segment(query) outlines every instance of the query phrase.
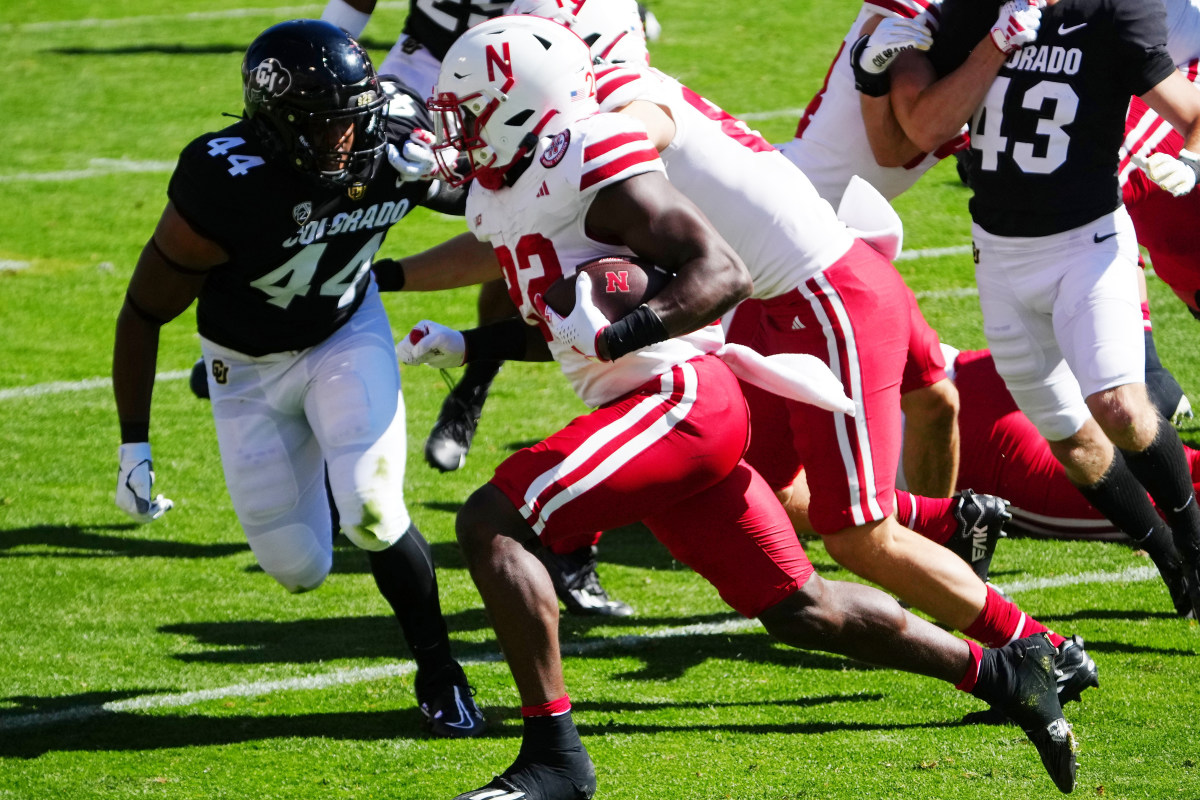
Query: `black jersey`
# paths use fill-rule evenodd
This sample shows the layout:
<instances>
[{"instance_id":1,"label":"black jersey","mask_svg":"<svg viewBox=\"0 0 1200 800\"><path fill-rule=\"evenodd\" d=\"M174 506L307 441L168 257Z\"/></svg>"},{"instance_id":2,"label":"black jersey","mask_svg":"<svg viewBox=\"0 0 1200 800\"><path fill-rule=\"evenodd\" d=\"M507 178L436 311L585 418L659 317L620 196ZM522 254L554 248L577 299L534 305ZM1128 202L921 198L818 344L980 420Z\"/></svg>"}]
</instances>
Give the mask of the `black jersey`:
<instances>
[{"instance_id":1,"label":"black jersey","mask_svg":"<svg viewBox=\"0 0 1200 800\"><path fill-rule=\"evenodd\" d=\"M1037 40L1010 56L970 123L971 154L970 183L975 193L969 205L973 220L989 233L1006 236L1041 236L1072 229L1115 210L1122 203L1116 170L1129 98L1152 89L1176 69L1166 49L1165 12L1161 2L1146 0L1064 0L1043 9ZM942 23L929 56L939 76L953 71L988 32L996 19L999 3L976 0L946 0L942 7Z\"/></svg>"},{"instance_id":2,"label":"black jersey","mask_svg":"<svg viewBox=\"0 0 1200 800\"><path fill-rule=\"evenodd\" d=\"M440 184L427 181L404 183L387 163L382 163L360 199L351 199L346 189L320 184L278 159L267 158L262 145L245 120L197 138L184 149L168 186L168 196L181 216L200 234L220 245L231 258L208 274L199 296L197 312L199 334L221 345L252 356L303 349L318 344L340 327L360 305L370 282L369 265L390 227L416 206L431 200ZM401 95L391 103L387 124L389 141L404 142L414 127L433 128L427 112L416 96Z\"/></svg>"},{"instance_id":3,"label":"black jersey","mask_svg":"<svg viewBox=\"0 0 1200 800\"><path fill-rule=\"evenodd\" d=\"M504 14L511 2L491 2L484 0L411 0L403 32L424 45L440 62L456 39L469 28L481 22Z\"/></svg>"}]
</instances>

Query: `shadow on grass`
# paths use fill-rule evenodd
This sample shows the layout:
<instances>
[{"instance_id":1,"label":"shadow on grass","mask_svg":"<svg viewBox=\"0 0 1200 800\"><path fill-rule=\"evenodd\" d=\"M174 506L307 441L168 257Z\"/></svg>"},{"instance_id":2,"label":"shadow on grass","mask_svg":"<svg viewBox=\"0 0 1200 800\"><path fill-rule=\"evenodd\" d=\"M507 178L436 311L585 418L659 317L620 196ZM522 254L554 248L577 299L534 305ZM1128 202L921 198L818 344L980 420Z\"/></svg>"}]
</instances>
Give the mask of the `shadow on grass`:
<instances>
[{"instance_id":1,"label":"shadow on grass","mask_svg":"<svg viewBox=\"0 0 1200 800\"><path fill-rule=\"evenodd\" d=\"M0 736L0 757L35 758L51 752L120 752L220 746L277 739L298 738L355 741L415 740L429 738L416 706L396 710L270 715L237 714L214 716L192 713L180 716L109 711L91 704L69 719L25 726L20 735ZM934 721L919 723L805 721L803 712L771 714L776 722L719 724L678 719L692 709L706 714L713 708L735 709L752 707L798 709L825 707L837 703L877 703L885 696L880 694L851 694L730 703L689 702L664 705L660 703L576 703L580 733L585 737L615 733L648 737L664 733L711 732L812 735L851 731L874 732L958 727L957 721ZM487 709L490 727L484 739L520 741L523 726L515 709ZM670 724L649 721L639 722L625 715L660 712L669 710L677 721ZM610 715L600 724L586 721L589 714Z\"/></svg>"},{"instance_id":2,"label":"shadow on grass","mask_svg":"<svg viewBox=\"0 0 1200 800\"><path fill-rule=\"evenodd\" d=\"M142 557L200 559L220 558L247 552L248 548L245 543L199 544L147 538L139 533L145 528L132 524L105 526L37 526L0 532L0 558L25 558L42 557L65 558L104 558L108 557L137 558ZM95 533L96 529L111 531L115 533ZM21 552L25 548L31 548L33 552ZM129 535L116 535L126 531ZM53 548L53 552L47 552L46 548Z\"/></svg>"}]
</instances>

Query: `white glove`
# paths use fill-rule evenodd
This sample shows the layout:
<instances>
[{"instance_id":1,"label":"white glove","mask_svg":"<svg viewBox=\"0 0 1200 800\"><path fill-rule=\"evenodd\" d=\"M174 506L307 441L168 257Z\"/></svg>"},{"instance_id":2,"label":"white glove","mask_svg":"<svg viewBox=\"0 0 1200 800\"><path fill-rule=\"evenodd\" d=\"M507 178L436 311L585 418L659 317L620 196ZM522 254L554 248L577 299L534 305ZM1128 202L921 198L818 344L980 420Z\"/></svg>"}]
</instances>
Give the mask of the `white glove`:
<instances>
[{"instance_id":1,"label":"white glove","mask_svg":"<svg viewBox=\"0 0 1200 800\"><path fill-rule=\"evenodd\" d=\"M463 334L458 330L424 319L412 329L397 346L397 356L402 363L412 366L424 364L437 368L448 368L462 366L465 361L466 342Z\"/></svg>"},{"instance_id":2,"label":"white glove","mask_svg":"<svg viewBox=\"0 0 1200 800\"><path fill-rule=\"evenodd\" d=\"M996 22L990 32L990 37L997 48L1005 55L1010 55L1036 39L1041 20L1041 10L1045 4L1044 0L1009 0L1001 9Z\"/></svg>"},{"instance_id":3,"label":"white glove","mask_svg":"<svg viewBox=\"0 0 1200 800\"><path fill-rule=\"evenodd\" d=\"M918 20L905 18L885 18L869 36L868 43L859 58L859 64L864 71L874 74L879 74L886 71L896 56L907 49L928 50L932 44L932 36L926 27Z\"/></svg>"},{"instance_id":4,"label":"white glove","mask_svg":"<svg viewBox=\"0 0 1200 800\"><path fill-rule=\"evenodd\" d=\"M126 443L119 447L119 469L115 499L116 505L138 522L146 523L158 519L173 507L173 502L161 494L151 499L154 486L154 475L150 447L149 443Z\"/></svg>"},{"instance_id":5,"label":"white glove","mask_svg":"<svg viewBox=\"0 0 1200 800\"><path fill-rule=\"evenodd\" d=\"M401 148L389 143L386 149L389 164L396 170L402 181L417 181L430 179L437 167L437 161L433 151L435 136L431 133L419 128L412 131L409 138Z\"/></svg>"},{"instance_id":6,"label":"white glove","mask_svg":"<svg viewBox=\"0 0 1200 800\"><path fill-rule=\"evenodd\" d=\"M588 358L599 359L596 343L602 331L610 325L609 321L592 302L592 292L590 276L585 272L579 272L575 283L575 304L571 312L564 318L543 302L540 294L535 299L535 304L555 340L571 347Z\"/></svg>"},{"instance_id":7,"label":"white glove","mask_svg":"<svg viewBox=\"0 0 1200 800\"><path fill-rule=\"evenodd\" d=\"M1131 159L1135 165L1142 169L1151 180L1164 190L1177 197L1187 194L1196 186L1197 178L1200 173L1200 156L1183 148L1177 158L1165 153L1154 153L1147 159L1134 154Z\"/></svg>"}]
</instances>

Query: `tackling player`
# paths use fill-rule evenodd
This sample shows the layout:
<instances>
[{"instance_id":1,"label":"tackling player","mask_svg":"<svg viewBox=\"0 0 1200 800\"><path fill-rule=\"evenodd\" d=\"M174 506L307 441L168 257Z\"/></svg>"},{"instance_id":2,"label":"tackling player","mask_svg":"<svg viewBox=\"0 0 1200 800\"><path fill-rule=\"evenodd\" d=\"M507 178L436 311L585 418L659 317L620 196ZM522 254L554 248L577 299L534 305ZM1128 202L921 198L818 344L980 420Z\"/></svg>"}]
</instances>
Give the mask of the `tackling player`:
<instances>
[{"instance_id":1,"label":"tackling player","mask_svg":"<svg viewBox=\"0 0 1200 800\"><path fill-rule=\"evenodd\" d=\"M1055 648L1044 633L986 651L914 616L878 589L816 576L783 510L759 475L742 460L750 423L736 377L715 353L721 345L720 326L705 325L751 291L746 267L695 206L672 186L645 128L627 115L598 113L590 55L578 36L547 20L523 15L485 22L463 35L447 54L432 109L442 114L438 147L451 165L464 153L473 165L466 218L476 240L462 237L387 268L406 289L431 290L487 279L500 268L524 319L460 333L428 321L420 323L399 349L405 362L452 366L477 357L533 358L549 349L583 401L597 409L499 465L494 478L470 497L458 515L458 536L521 695L524 736L516 762L486 786L459 799L564 800L593 796L595 771L572 720L559 655L557 606L547 573L531 550L556 538L643 521L676 558L706 577L737 612L760 619L772 635L794 646L822 649L952 682L1016 714L1058 786L1068 792L1075 781L1071 734L1062 714L1051 670ZM592 313L586 280L578 280L575 310L564 319L545 306L540 295L579 264L604 254L638 255L674 273L674 278L649 302L612 324Z\"/></svg>"},{"instance_id":2,"label":"tackling player","mask_svg":"<svg viewBox=\"0 0 1200 800\"><path fill-rule=\"evenodd\" d=\"M1179 437L1150 403L1146 390L1140 311L1137 302L1137 248L1132 222L1121 203L1116 166L1130 96L1139 96L1185 134L1187 149L1176 158L1163 154L1151 162L1151 178L1175 195L1193 188L1200 168L1190 154L1200 151L1200 94L1175 68L1167 49L1163 5L1126 0L1103 4L1011 0L996 19L992 11L957 0L945 0L941 28L928 55L909 49L892 62L890 97L863 107L878 117L869 130L913 150L926 150L969 120L972 152L969 172L977 280L986 336L998 369L1019 406L1036 425L1070 478L1090 502L1149 552L1162 555L1173 540L1185 560L1187 585L1193 607L1200 610L1200 515ZM1167 518L1164 524L1146 495L1147 489Z\"/></svg>"},{"instance_id":3,"label":"tackling player","mask_svg":"<svg viewBox=\"0 0 1200 800\"><path fill-rule=\"evenodd\" d=\"M391 332L369 265L391 227L418 204L461 214L461 194L428 177L434 161L422 129L431 125L421 100L403 86L379 81L364 49L333 24L299 19L272 26L253 41L242 60L245 116L225 129L199 137L183 150L168 187L169 201L135 268L116 326L113 382L121 433L116 504L141 523L158 519L172 504L155 493L148 427L160 329L198 299L197 316L224 473L233 508L261 568L292 593L316 590L332 569L332 534L325 475L346 537L366 551L376 585L395 613L417 665L417 702L436 736L475 736L485 729L461 666L452 657L429 547L409 515L403 495L406 448L404 409ZM396 171L383 163L390 151Z\"/></svg>"}]
</instances>

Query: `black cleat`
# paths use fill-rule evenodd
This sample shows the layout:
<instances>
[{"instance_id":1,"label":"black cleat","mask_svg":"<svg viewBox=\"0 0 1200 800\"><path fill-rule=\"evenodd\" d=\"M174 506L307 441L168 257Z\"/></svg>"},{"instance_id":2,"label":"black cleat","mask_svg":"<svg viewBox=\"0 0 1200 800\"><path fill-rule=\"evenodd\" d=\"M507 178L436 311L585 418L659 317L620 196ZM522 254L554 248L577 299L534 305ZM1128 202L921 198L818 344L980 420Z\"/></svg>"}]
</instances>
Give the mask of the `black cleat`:
<instances>
[{"instance_id":1,"label":"black cleat","mask_svg":"<svg viewBox=\"0 0 1200 800\"><path fill-rule=\"evenodd\" d=\"M555 554L547 548L542 550L542 560L550 575L557 595L570 613L583 616L611 616L624 617L634 614L631 606L618 600L611 599L600 583L597 571L596 547L588 546L561 555Z\"/></svg>"},{"instance_id":2,"label":"black cleat","mask_svg":"<svg viewBox=\"0 0 1200 800\"><path fill-rule=\"evenodd\" d=\"M475 691L468 683L462 669L455 661L431 676L427 677L419 672L416 679L416 692L420 710L434 736L446 738L462 738L479 736L484 732L486 725L483 715L473 700Z\"/></svg>"},{"instance_id":3,"label":"black cleat","mask_svg":"<svg viewBox=\"0 0 1200 800\"><path fill-rule=\"evenodd\" d=\"M1002 526L1012 518L1007 501L994 495L978 494L966 488L956 495L953 513L959 527L945 546L971 566L982 582L987 582L990 565L998 540L1005 536Z\"/></svg>"},{"instance_id":4,"label":"black cleat","mask_svg":"<svg viewBox=\"0 0 1200 800\"><path fill-rule=\"evenodd\" d=\"M442 472L455 471L463 466L473 440L487 395L486 390L467 393L468 397L465 401L457 389L450 392L443 403L438 417L426 441L424 453L427 464Z\"/></svg>"},{"instance_id":5,"label":"black cleat","mask_svg":"<svg viewBox=\"0 0 1200 800\"><path fill-rule=\"evenodd\" d=\"M1054 668L1060 704L1080 700L1081 693L1088 688L1099 688L1097 665L1084 648L1083 639L1077 634L1060 643L1054 662Z\"/></svg>"},{"instance_id":6,"label":"black cleat","mask_svg":"<svg viewBox=\"0 0 1200 800\"><path fill-rule=\"evenodd\" d=\"M1045 633L1019 639L995 651L1003 662L994 669L1003 685L1003 696L998 704L1008 717L1020 726L1037 750L1044 766L1057 787L1062 793L1070 793L1074 789L1076 770L1076 744L1072 728L1063 715L1058 693L1055 664L1059 653Z\"/></svg>"},{"instance_id":7,"label":"black cleat","mask_svg":"<svg viewBox=\"0 0 1200 800\"><path fill-rule=\"evenodd\" d=\"M204 359L200 358L194 364L190 375L189 382L190 388L194 395L200 399L210 400L210 393L207 378L207 369Z\"/></svg>"},{"instance_id":8,"label":"black cleat","mask_svg":"<svg viewBox=\"0 0 1200 800\"><path fill-rule=\"evenodd\" d=\"M579 749L570 753L563 763L557 765L528 761L521 757L500 776L496 777L483 787L458 795L454 800L590 800L596 792L596 780L594 767L585 749L580 745Z\"/></svg>"},{"instance_id":9,"label":"black cleat","mask_svg":"<svg viewBox=\"0 0 1200 800\"><path fill-rule=\"evenodd\" d=\"M1171 596L1177 612L1181 617L1189 619L1200 619L1200 567L1190 566L1184 563L1177 587L1171 589Z\"/></svg>"}]
</instances>

